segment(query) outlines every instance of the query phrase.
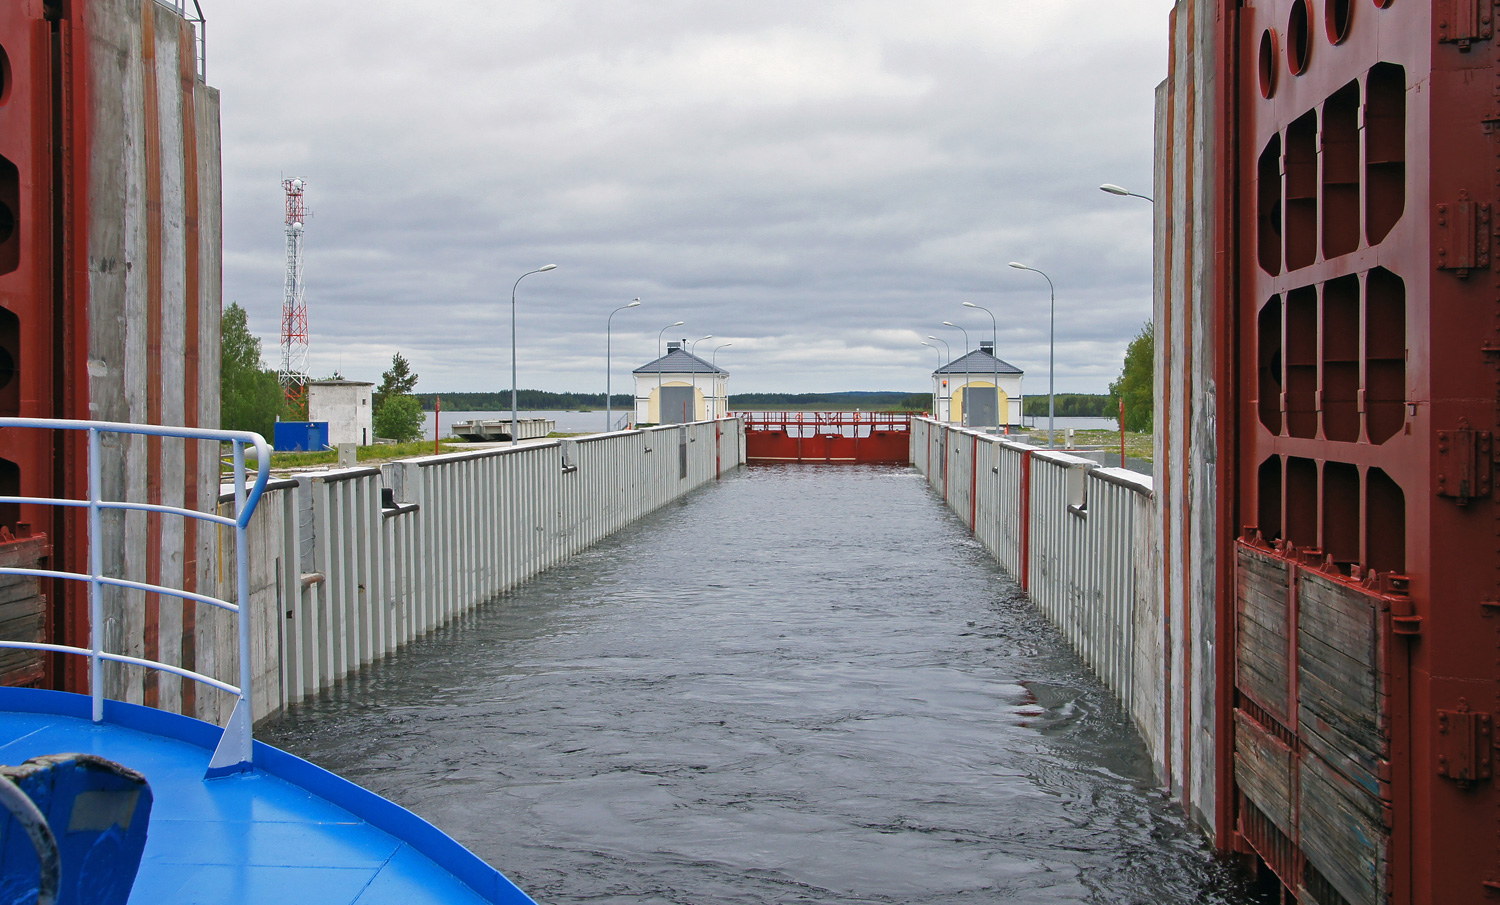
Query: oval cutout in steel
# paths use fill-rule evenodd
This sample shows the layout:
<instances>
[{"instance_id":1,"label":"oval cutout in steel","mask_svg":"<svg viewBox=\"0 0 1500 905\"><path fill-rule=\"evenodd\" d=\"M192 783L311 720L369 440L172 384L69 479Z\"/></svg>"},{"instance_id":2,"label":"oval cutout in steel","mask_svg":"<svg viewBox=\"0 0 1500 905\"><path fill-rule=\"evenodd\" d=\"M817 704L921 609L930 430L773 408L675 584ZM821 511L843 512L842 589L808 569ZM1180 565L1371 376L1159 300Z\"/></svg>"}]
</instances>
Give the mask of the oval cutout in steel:
<instances>
[{"instance_id":1,"label":"oval cutout in steel","mask_svg":"<svg viewBox=\"0 0 1500 905\"><path fill-rule=\"evenodd\" d=\"M1333 45L1341 44L1348 37L1353 15L1353 0L1325 0L1325 27L1328 40Z\"/></svg>"},{"instance_id":2,"label":"oval cutout in steel","mask_svg":"<svg viewBox=\"0 0 1500 905\"><path fill-rule=\"evenodd\" d=\"M1259 89L1262 97L1268 99L1274 95L1276 86L1279 45L1276 33L1271 28L1262 32L1259 49L1258 60Z\"/></svg>"},{"instance_id":3,"label":"oval cutout in steel","mask_svg":"<svg viewBox=\"0 0 1500 905\"><path fill-rule=\"evenodd\" d=\"M1306 0L1295 0L1292 4L1287 27L1287 52L1288 68L1293 75L1301 75L1307 70L1311 55L1310 18Z\"/></svg>"}]
</instances>

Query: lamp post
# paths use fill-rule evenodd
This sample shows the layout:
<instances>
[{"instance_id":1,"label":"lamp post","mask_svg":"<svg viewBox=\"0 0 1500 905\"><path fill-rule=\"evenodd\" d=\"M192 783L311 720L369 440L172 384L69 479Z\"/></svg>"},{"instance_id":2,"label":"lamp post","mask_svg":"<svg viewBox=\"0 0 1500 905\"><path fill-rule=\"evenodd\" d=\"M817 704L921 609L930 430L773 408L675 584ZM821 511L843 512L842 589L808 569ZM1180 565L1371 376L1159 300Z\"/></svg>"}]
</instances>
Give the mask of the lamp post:
<instances>
[{"instance_id":1,"label":"lamp post","mask_svg":"<svg viewBox=\"0 0 1500 905\"><path fill-rule=\"evenodd\" d=\"M997 322L993 314L989 309L966 301L961 304L966 307L983 311L990 316L992 323L992 347L991 351L992 363L992 380L995 386L996 396L996 430L1000 429L999 393L998 388L998 361L995 353L997 349Z\"/></svg>"},{"instance_id":2,"label":"lamp post","mask_svg":"<svg viewBox=\"0 0 1500 905\"><path fill-rule=\"evenodd\" d=\"M952 360L951 355L951 349L946 341L934 335L928 335L927 339L943 344L947 363L951 364ZM951 421L951 389L947 397L949 401L949 407L945 421ZM925 345L931 345L928 343L922 343Z\"/></svg>"},{"instance_id":3,"label":"lamp post","mask_svg":"<svg viewBox=\"0 0 1500 905\"><path fill-rule=\"evenodd\" d=\"M946 341L933 335L928 335L927 338L936 342L943 343L947 362L951 364L951 349ZM928 343L922 343L925 345L931 345ZM936 350L936 346L932 347Z\"/></svg>"},{"instance_id":4,"label":"lamp post","mask_svg":"<svg viewBox=\"0 0 1500 905\"><path fill-rule=\"evenodd\" d=\"M1101 184L1100 189L1105 192L1113 195L1134 197L1142 199L1152 203L1154 209L1154 198L1129 191L1117 185L1107 184ZM1121 468L1125 467L1125 434L1123 394L1120 401Z\"/></svg>"},{"instance_id":5,"label":"lamp post","mask_svg":"<svg viewBox=\"0 0 1500 905\"><path fill-rule=\"evenodd\" d=\"M966 329L952 322L944 321L942 325L958 329L964 334L965 364L964 400L962 410L962 421L964 426L969 426L971 421L968 394L970 379L969 373L970 363L967 357L969 350L969 341Z\"/></svg>"},{"instance_id":6,"label":"lamp post","mask_svg":"<svg viewBox=\"0 0 1500 905\"><path fill-rule=\"evenodd\" d=\"M944 321L942 325L961 330L964 336L964 350L966 354L970 351L969 344L969 340L966 329L961 326L949 321Z\"/></svg>"},{"instance_id":7,"label":"lamp post","mask_svg":"<svg viewBox=\"0 0 1500 905\"><path fill-rule=\"evenodd\" d=\"M627 304L613 310L607 320L606 383L606 432L612 430L611 385L612 372L611 367L611 339L612 317L619 311L640 306L641 300L637 297Z\"/></svg>"},{"instance_id":8,"label":"lamp post","mask_svg":"<svg viewBox=\"0 0 1500 905\"><path fill-rule=\"evenodd\" d=\"M1055 289L1050 278L1046 273L1018 262L1010 262L1009 267L1038 273L1046 279L1049 285L1050 304L1049 311L1049 448L1055 448L1055 432L1054 428L1055 412Z\"/></svg>"},{"instance_id":9,"label":"lamp post","mask_svg":"<svg viewBox=\"0 0 1500 905\"><path fill-rule=\"evenodd\" d=\"M512 393L511 446L517 445L517 366L516 343L516 292L520 281L531 274L545 272L556 269L557 265L549 264L542 267L522 274L513 284L511 320L512 382Z\"/></svg>"},{"instance_id":10,"label":"lamp post","mask_svg":"<svg viewBox=\"0 0 1500 905\"><path fill-rule=\"evenodd\" d=\"M938 386L935 379L934 385L932 407L932 412L934 417L938 417L940 413L938 406L939 397L938 390ZM938 358L938 370L940 370L943 364L943 356L941 350L931 343L923 341L919 344L933 349Z\"/></svg>"},{"instance_id":11,"label":"lamp post","mask_svg":"<svg viewBox=\"0 0 1500 905\"><path fill-rule=\"evenodd\" d=\"M662 356L662 340L665 330L684 325L684 321L678 321L665 327L659 332L658 343L658 419L657 423L660 424L663 412L661 396L662 388L662 365L660 360Z\"/></svg>"},{"instance_id":12,"label":"lamp post","mask_svg":"<svg viewBox=\"0 0 1500 905\"><path fill-rule=\"evenodd\" d=\"M718 351L723 348L733 345L733 342L728 342L715 347L711 355L711 365L715 370L712 378L717 382L720 378L717 370L716 361L716 356ZM727 380L725 384L723 397L724 403L724 414L728 415L729 409L727 398Z\"/></svg>"},{"instance_id":13,"label":"lamp post","mask_svg":"<svg viewBox=\"0 0 1500 905\"><path fill-rule=\"evenodd\" d=\"M709 334L692 341L689 345L688 353L691 357L695 357L694 352L697 343L712 338L713 334ZM693 395L692 404L696 410L696 367L694 367L691 379ZM705 416L707 416L707 403L705 400ZM693 411L694 418L696 418L696 411Z\"/></svg>"},{"instance_id":14,"label":"lamp post","mask_svg":"<svg viewBox=\"0 0 1500 905\"><path fill-rule=\"evenodd\" d=\"M1113 195L1135 197L1154 203L1154 198L1129 191L1122 187L1117 185L1107 183L1099 186L1100 190Z\"/></svg>"}]
</instances>

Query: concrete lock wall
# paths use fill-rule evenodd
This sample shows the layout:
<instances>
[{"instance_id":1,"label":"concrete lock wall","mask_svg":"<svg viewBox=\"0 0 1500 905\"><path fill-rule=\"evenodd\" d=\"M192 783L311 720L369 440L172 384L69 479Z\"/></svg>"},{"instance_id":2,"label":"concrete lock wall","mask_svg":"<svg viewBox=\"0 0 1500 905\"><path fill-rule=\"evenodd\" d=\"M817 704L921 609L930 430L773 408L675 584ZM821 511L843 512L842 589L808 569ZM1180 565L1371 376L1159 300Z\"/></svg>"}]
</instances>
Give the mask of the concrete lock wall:
<instances>
[{"instance_id":1,"label":"concrete lock wall","mask_svg":"<svg viewBox=\"0 0 1500 905\"><path fill-rule=\"evenodd\" d=\"M1214 0L1179 0L1170 12L1168 75L1156 91L1154 258L1155 387L1154 450L1161 588L1165 620L1174 628L1171 643L1171 712L1179 716L1171 731L1171 787L1197 823L1211 829L1220 810L1217 740L1224 732L1216 670L1216 644L1228 627L1219 625L1217 603L1220 567L1216 534L1218 463L1215 374L1221 363L1216 344L1215 283L1219 262L1215 241L1216 200L1214 138L1218 118L1216 36L1220 12Z\"/></svg>"},{"instance_id":2,"label":"concrete lock wall","mask_svg":"<svg viewBox=\"0 0 1500 905\"><path fill-rule=\"evenodd\" d=\"M86 150L86 177L67 187L85 219L67 224L68 255L76 263L60 291L82 297L87 340L86 374L77 382L87 388L87 411L68 416L143 423L211 427L219 425L219 324L221 301L219 93L200 78L195 27L160 3L98 2L72 13L65 35L71 45L69 93L88 120L76 144ZM135 512L105 518L106 571L111 575L193 589L212 587L221 568L215 531L187 520ZM134 437L106 437L121 455L106 457L103 475L105 497L210 509L217 494L219 467L216 444ZM112 588L105 591L105 646L119 652L199 669L196 621L208 608L171 598ZM105 668L108 695L192 714L213 706L195 685L167 674L111 664ZM74 643L87 637L86 611L80 585L63 589L67 613L59 628ZM83 690L83 663L70 658L68 687ZM61 539L65 559L83 556L82 537ZM79 449L66 452L77 464L87 460Z\"/></svg>"},{"instance_id":3,"label":"concrete lock wall","mask_svg":"<svg viewBox=\"0 0 1500 905\"><path fill-rule=\"evenodd\" d=\"M925 419L913 421L913 464L985 547L1017 582L1132 715L1150 751L1159 780L1169 785L1174 774L1174 728L1182 724L1181 697L1173 694L1172 639L1163 613L1157 552L1159 532L1152 478L1120 469L1103 467L1089 460Z\"/></svg>"},{"instance_id":4,"label":"concrete lock wall","mask_svg":"<svg viewBox=\"0 0 1500 905\"><path fill-rule=\"evenodd\" d=\"M328 687L367 664L505 592L647 514L745 463L743 421L733 418L404 460L382 466L311 473L271 484L250 524L255 715L259 720ZM233 680L238 661L232 614L214 612L201 615L197 624L200 666L212 666L211 674ZM204 711L209 718L227 719L233 700L216 692L199 693L217 700ZM222 562L234 563L233 532L221 531ZM233 596L232 564L221 578L220 595ZM384 491L391 490L395 505L382 505ZM232 510L232 498L223 499L220 511Z\"/></svg>"}]
</instances>

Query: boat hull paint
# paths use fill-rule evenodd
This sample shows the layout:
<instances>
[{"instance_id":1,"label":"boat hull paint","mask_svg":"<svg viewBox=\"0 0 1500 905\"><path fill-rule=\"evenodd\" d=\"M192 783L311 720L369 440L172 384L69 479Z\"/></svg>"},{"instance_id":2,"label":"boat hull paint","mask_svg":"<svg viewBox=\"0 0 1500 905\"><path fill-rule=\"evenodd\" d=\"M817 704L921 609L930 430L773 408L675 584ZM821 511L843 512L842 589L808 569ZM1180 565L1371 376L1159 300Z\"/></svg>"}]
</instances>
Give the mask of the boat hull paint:
<instances>
[{"instance_id":1,"label":"boat hull paint","mask_svg":"<svg viewBox=\"0 0 1500 905\"><path fill-rule=\"evenodd\" d=\"M131 902L175 902L173 888L197 865L206 878L232 877L239 887L224 890L226 903L285 905L317 889L322 902L410 905L426 902L488 902L503 905L534 905L534 901L499 872L422 818L386 799L309 762L261 742L254 742L254 771L210 780L200 778L222 730L191 717L106 699L103 724L90 723L88 696L50 690L0 687L0 762L18 763L38 754L75 750L110 757L146 774L158 799L152 825L159 844L148 838L145 860ZM205 839L237 843L248 862L226 861ZM263 863L270 851L287 855L288 864ZM334 837L323 852L317 835L324 830ZM331 876L341 881L340 889L318 887ZM195 897L203 891L182 889Z\"/></svg>"}]
</instances>

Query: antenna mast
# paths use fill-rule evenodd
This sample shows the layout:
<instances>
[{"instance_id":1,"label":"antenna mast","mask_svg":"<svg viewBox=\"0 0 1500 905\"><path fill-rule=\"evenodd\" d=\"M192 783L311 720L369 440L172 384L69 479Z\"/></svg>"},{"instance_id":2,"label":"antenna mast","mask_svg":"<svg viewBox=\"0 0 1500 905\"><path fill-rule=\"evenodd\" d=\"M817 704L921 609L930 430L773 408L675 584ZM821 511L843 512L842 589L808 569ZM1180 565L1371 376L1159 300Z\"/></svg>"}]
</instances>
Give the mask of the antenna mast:
<instances>
[{"instance_id":1,"label":"antenna mast","mask_svg":"<svg viewBox=\"0 0 1500 905\"><path fill-rule=\"evenodd\" d=\"M281 324L281 360L277 375L288 400L300 398L308 380L308 321L303 269L303 239L305 216L304 196L305 182L299 178L282 180L285 193L286 221L286 265L284 301Z\"/></svg>"}]
</instances>

